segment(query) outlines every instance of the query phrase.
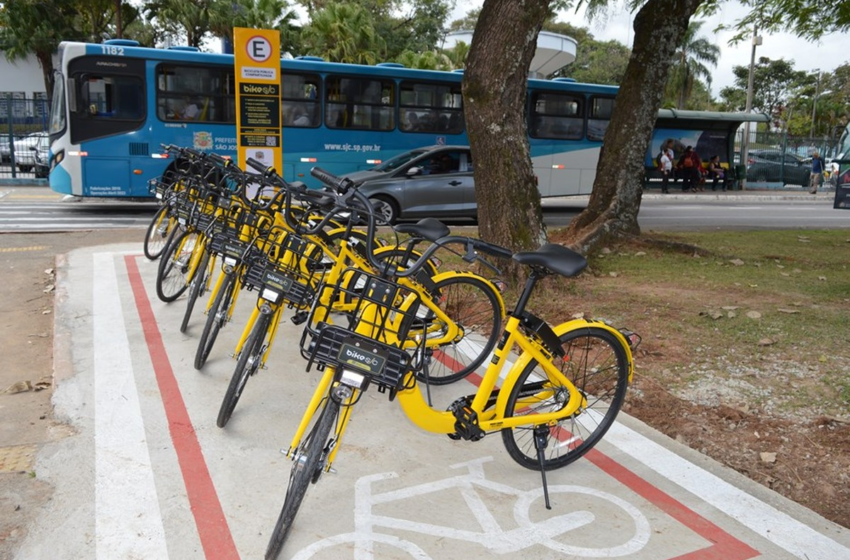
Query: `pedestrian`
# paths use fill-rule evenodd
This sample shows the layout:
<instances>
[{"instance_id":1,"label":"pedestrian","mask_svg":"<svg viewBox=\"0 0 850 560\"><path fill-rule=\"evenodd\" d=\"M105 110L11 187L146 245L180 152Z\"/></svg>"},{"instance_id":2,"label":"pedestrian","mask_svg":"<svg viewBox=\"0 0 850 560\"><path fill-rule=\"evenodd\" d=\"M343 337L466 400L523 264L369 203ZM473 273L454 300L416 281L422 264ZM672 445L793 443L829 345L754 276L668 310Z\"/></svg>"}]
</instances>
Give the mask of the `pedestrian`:
<instances>
[{"instance_id":1,"label":"pedestrian","mask_svg":"<svg viewBox=\"0 0 850 560\"><path fill-rule=\"evenodd\" d=\"M661 186L663 194L669 194L669 180L672 173L672 160L667 149L662 149L658 157L659 170L662 176L662 184Z\"/></svg>"},{"instance_id":2,"label":"pedestrian","mask_svg":"<svg viewBox=\"0 0 850 560\"><path fill-rule=\"evenodd\" d=\"M676 153L674 149L675 143L672 138L668 138L662 149L667 153L667 157L670 158L670 165L672 166L676 159ZM670 171L670 178L673 179L673 187L676 187L676 167L671 167Z\"/></svg>"},{"instance_id":3,"label":"pedestrian","mask_svg":"<svg viewBox=\"0 0 850 560\"><path fill-rule=\"evenodd\" d=\"M717 191L718 181L723 181L721 190L726 191L724 172L720 164L720 159L718 155L715 155L710 158L708 165L708 177L712 179L712 191Z\"/></svg>"},{"instance_id":4,"label":"pedestrian","mask_svg":"<svg viewBox=\"0 0 850 560\"><path fill-rule=\"evenodd\" d=\"M695 193L700 186L702 162L694 150L692 146L687 146L684 152L677 163L677 169L683 177L683 184L682 191L686 192L690 191Z\"/></svg>"},{"instance_id":5,"label":"pedestrian","mask_svg":"<svg viewBox=\"0 0 850 560\"><path fill-rule=\"evenodd\" d=\"M812 155L812 165L810 179L810 194L816 194L820 181L822 175L825 169L825 161L819 156L819 152L815 150Z\"/></svg>"}]
</instances>

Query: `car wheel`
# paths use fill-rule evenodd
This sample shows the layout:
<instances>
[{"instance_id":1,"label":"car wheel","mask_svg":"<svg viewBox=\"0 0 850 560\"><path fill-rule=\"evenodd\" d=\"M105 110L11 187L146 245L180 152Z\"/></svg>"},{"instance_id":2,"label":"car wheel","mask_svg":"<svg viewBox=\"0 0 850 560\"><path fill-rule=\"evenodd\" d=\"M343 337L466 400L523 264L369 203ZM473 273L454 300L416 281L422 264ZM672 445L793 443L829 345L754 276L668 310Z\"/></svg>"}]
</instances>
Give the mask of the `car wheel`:
<instances>
[{"instance_id":1,"label":"car wheel","mask_svg":"<svg viewBox=\"0 0 850 560\"><path fill-rule=\"evenodd\" d=\"M18 166L20 171L26 173L30 172L32 168L31 166L21 165Z\"/></svg>"},{"instance_id":2,"label":"car wheel","mask_svg":"<svg viewBox=\"0 0 850 560\"><path fill-rule=\"evenodd\" d=\"M399 215L399 211L397 203L389 197L383 196L377 196L370 199L378 214L381 221L391 225L395 224Z\"/></svg>"}]
</instances>

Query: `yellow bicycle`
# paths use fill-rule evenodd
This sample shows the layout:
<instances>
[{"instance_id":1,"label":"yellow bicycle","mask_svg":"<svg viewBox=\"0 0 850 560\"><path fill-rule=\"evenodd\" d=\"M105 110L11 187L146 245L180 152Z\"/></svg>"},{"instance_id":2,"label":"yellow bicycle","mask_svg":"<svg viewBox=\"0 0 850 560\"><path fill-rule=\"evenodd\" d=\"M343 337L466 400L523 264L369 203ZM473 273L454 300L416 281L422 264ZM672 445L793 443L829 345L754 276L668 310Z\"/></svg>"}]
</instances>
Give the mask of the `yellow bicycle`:
<instances>
[{"instance_id":1,"label":"yellow bicycle","mask_svg":"<svg viewBox=\"0 0 850 560\"><path fill-rule=\"evenodd\" d=\"M350 321L332 324L322 321L302 339L302 353L325 368L286 454L293 462L285 499L266 552L266 560L278 558L309 485L331 469L355 405L360 402L362 393L373 386L395 398L408 418L420 429L474 442L491 433L500 432L509 456L524 467L541 471L547 509L549 503L545 472L571 463L589 451L607 432L621 408L634 369L632 349L641 340L637 334L614 328L602 322L580 319L552 327L525 309L538 280L549 275L575 276L587 266L583 256L556 244L548 244L535 251L516 253L511 258L529 269L529 277L508 320L476 393L458 398L446 411L430 407L415 373L426 362L400 347L415 329L415 317L421 301L398 281L416 272L416 265L391 275L368 277ZM345 184L324 172L318 176L328 184L345 189ZM500 388L496 386L503 369L512 361ZM335 293L346 292L343 286L325 287ZM428 257L427 250L416 264Z\"/></svg>"}]
</instances>

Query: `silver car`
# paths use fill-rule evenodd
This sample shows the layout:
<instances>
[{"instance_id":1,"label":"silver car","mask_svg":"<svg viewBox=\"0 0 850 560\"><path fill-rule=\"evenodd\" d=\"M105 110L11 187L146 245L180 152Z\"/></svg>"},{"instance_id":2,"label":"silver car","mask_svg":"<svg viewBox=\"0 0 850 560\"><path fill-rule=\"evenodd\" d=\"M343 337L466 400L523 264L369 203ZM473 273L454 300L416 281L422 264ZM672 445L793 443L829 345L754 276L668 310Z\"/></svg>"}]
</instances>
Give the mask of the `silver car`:
<instances>
[{"instance_id":1,"label":"silver car","mask_svg":"<svg viewBox=\"0 0 850 560\"><path fill-rule=\"evenodd\" d=\"M25 172L31 171L36 166L36 153L39 142L47 138L47 132L35 132L13 142L14 150L15 162L20 171Z\"/></svg>"},{"instance_id":2,"label":"silver car","mask_svg":"<svg viewBox=\"0 0 850 560\"><path fill-rule=\"evenodd\" d=\"M444 146L440 145L419 148L403 153L371 169L343 175L358 184L360 191L372 201L388 223L393 223L402 218L443 217L454 217L477 218L477 208L474 187L472 158L469 146Z\"/></svg>"}]
</instances>

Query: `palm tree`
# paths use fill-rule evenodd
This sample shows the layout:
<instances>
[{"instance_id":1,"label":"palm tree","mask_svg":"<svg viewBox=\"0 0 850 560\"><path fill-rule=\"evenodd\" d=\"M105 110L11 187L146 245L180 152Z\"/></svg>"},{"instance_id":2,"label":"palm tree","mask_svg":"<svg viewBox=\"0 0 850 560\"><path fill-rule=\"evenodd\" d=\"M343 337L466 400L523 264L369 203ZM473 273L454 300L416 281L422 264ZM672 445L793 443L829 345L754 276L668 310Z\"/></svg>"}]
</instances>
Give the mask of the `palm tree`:
<instances>
[{"instance_id":1,"label":"palm tree","mask_svg":"<svg viewBox=\"0 0 850 560\"><path fill-rule=\"evenodd\" d=\"M720 51L719 47L698 35L704 21L691 21L680 47L675 53L672 61L669 82L672 87L678 94L677 108L683 109L692 92L695 81L701 77L705 79L710 87L711 81L711 74L706 64L710 64L716 67L719 59Z\"/></svg>"},{"instance_id":2,"label":"palm tree","mask_svg":"<svg viewBox=\"0 0 850 560\"><path fill-rule=\"evenodd\" d=\"M442 70L447 71L453 69L453 64L446 54L433 51L426 51L422 53L415 53L409 50L403 52L396 58L396 62L403 64L409 68L432 70Z\"/></svg>"},{"instance_id":3,"label":"palm tree","mask_svg":"<svg viewBox=\"0 0 850 560\"><path fill-rule=\"evenodd\" d=\"M465 67L466 59L471 46L462 41L459 41L452 49L442 51L450 59L453 69L461 69Z\"/></svg>"},{"instance_id":4,"label":"palm tree","mask_svg":"<svg viewBox=\"0 0 850 560\"><path fill-rule=\"evenodd\" d=\"M299 17L290 7L289 3L285 0L219 0L214 3L210 18L210 31L218 36L233 42L233 28L237 27L261 29L277 29L281 35L281 52L292 51L296 48L298 28L295 24Z\"/></svg>"},{"instance_id":5,"label":"palm tree","mask_svg":"<svg viewBox=\"0 0 850 560\"><path fill-rule=\"evenodd\" d=\"M303 28L301 38L305 52L323 57L329 61L366 64L374 64L385 57L386 43L375 30L374 21L370 13L361 6L353 3L330 4L313 14L311 23Z\"/></svg>"}]
</instances>

